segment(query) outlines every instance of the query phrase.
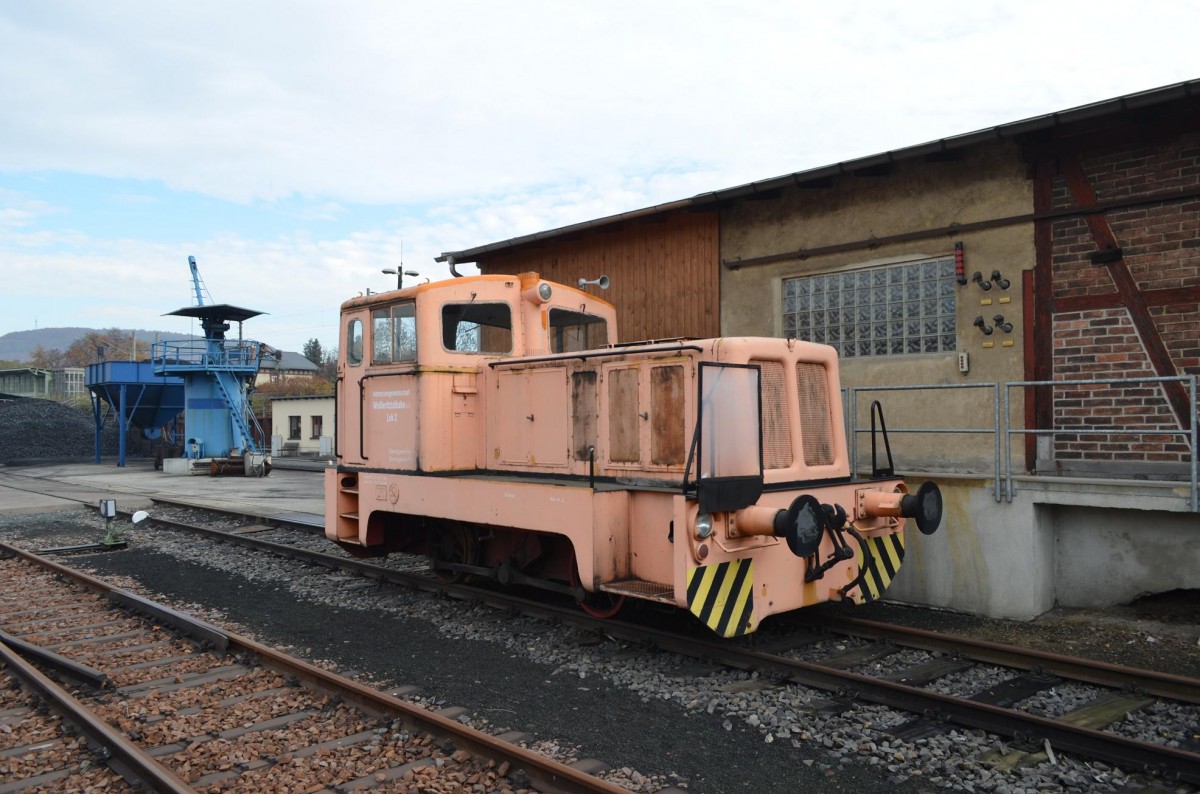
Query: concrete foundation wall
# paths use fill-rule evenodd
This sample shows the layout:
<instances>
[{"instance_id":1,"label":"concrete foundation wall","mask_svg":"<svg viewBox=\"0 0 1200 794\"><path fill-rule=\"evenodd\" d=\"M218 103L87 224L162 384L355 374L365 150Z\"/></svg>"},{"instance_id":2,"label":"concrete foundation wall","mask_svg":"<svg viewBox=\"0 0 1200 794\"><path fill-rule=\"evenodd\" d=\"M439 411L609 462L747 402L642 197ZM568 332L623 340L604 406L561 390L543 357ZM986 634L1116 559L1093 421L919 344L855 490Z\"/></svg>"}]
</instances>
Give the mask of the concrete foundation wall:
<instances>
[{"instance_id":1,"label":"concrete foundation wall","mask_svg":"<svg viewBox=\"0 0 1200 794\"><path fill-rule=\"evenodd\" d=\"M907 533L905 562L887 594L890 599L1000 618L1028 619L1054 607L1054 543L1037 506L1028 499L1007 504L994 502L991 480L938 479L943 494L945 511L942 526L934 535L925 536L916 531Z\"/></svg>"},{"instance_id":2,"label":"concrete foundation wall","mask_svg":"<svg viewBox=\"0 0 1200 794\"><path fill-rule=\"evenodd\" d=\"M1139 596L1178 589L1200 588L1200 515L1149 511L1119 511L1057 505L1048 511L1055 530L1057 604L1070 607L1104 607L1128 602Z\"/></svg>"},{"instance_id":3,"label":"concrete foundation wall","mask_svg":"<svg viewBox=\"0 0 1200 794\"><path fill-rule=\"evenodd\" d=\"M932 536L909 532L904 564L886 595L890 599L1000 618L1029 619L1056 606L1100 608L1125 603L1141 595L1200 587L1200 514L1189 511L1189 489L1177 483L1149 483L1021 477L1012 502L995 502L992 481L960 478L937 479L946 503L942 528Z\"/></svg>"}]
</instances>

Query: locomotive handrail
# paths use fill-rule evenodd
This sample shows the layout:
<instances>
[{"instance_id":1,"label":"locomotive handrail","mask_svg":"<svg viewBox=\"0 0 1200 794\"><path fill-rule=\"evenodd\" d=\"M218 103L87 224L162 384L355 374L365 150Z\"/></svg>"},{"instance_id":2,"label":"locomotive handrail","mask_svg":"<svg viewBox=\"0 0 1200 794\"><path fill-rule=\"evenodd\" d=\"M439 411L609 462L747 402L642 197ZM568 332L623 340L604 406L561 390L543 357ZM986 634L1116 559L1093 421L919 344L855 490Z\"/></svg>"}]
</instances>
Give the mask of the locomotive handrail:
<instances>
[{"instance_id":1,"label":"locomotive handrail","mask_svg":"<svg viewBox=\"0 0 1200 794\"><path fill-rule=\"evenodd\" d=\"M894 476L895 470L886 423L884 417L882 405L877 399L871 402L871 445L872 467L872 477L889 476ZM880 468L877 461L876 432L876 415L882 432L882 436L888 462L886 468Z\"/></svg>"},{"instance_id":2,"label":"locomotive handrail","mask_svg":"<svg viewBox=\"0 0 1200 794\"><path fill-rule=\"evenodd\" d=\"M335 379L334 385L335 389L333 409L333 428L334 440L333 447L335 460L341 456L339 442L340 438L339 431L339 421L338 409L340 389L345 375L338 374Z\"/></svg>"},{"instance_id":3,"label":"locomotive handrail","mask_svg":"<svg viewBox=\"0 0 1200 794\"><path fill-rule=\"evenodd\" d=\"M847 391L847 414L848 442L851 472L856 472L858 459L858 434L870 432L874 434L874 429L859 428L857 422L857 394L863 392L906 391L953 389L992 389L993 423L991 427L910 428L887 428L888 433L971 434L993 434L993 496L996 503L1004 500L1002 491L1001 448L1000 392L998 382L983 383L969 383L850 387ZM874 446L874 435L871 442Z\"/></svg>"},{"instance_id":4,"label":"locomotive handrail","mask_svg":"<svg viewBox=\"0 0 1200 794\"><path fill-rule=\"evenodd\" d=\"M1016 490L1013 484L1011 440L1013 434L1055 437L1060 434L1106 435L1110 436L1127 435L1137 436L1154 435L1188 436L1190 446L1190 490L1189 507L1191 512L1200 514L1200 457L1198 453L1197 388L1197 374L1188 375L1156 377L1035 381L1014 381L1006 383L1003 398L1006 471L1005 484L1005 501L1011 502ZM1188 384L1190 405L1188 428L1184 428L1180 420L1180 429L1151 428L1147 429L1125 428L1116 429L1085 426L1042 429L1014 428L1009 425L1009 394L1013 387L1071 387L1085 385L1121 385L1135 383L1167 383L1171 382Z\"/></svg>"},{"instance_id":5,"label":"locomotive handrail","mask_svg":"<svg viewBox=\"0 0 1200 794\"><path fill-rule=\"evenodd\" d=\"M703 352L704 348L698 345L682 345L644 348L633 351L626 349L610 349L594 351L585 351L577 353L567 353L537 357L522 357L490 362L487 365L491 368L557 361L582 360L599 357L628 355L632 352L639 353L670 352L688 350Z\"/></svg>"}]
</instances>

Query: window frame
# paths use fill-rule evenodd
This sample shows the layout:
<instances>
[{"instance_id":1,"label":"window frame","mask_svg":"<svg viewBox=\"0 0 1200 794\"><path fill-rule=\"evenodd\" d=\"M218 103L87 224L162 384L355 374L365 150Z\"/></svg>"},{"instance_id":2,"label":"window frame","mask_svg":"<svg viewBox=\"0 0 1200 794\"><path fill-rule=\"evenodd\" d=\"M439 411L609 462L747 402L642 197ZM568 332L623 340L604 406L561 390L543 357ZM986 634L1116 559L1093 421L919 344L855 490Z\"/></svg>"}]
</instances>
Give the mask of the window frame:
<instances>
[{"instance_id":1,"label":"window frame","mask_svg":"<svg viewBox=\"0 0 1200 794\"><path fill-rule=\"evenodd\" d=\"M557 306L553 306L548 310L547 325L548 341L547 348L550 352L556 354L577 352L598 349L609 344L608 323L608 318L601 315L584 312ZM598 326L602 333L603 339L598 346L587 346L578 348L561 344L565 336L564 330L574 328L588 328L584 333L584 337L592 337L591 326ZM556 315L560 316L565 315L587 318L586 322L566 323L556 322Z\"/></svg>"},{"instance_id":2,"label":"window frame","mask_svg":"<svg viewBox=\"0 0 1200 794\"><path fill-rule=\"evenodd\" d=\"M373 308L370 313L371 345L371 366L384 366L396 364L414 364L417 360L418 343L417 334L416 303L413 299ZM384 359L380 354L381 350L379 343L380 331L386 327L388 357ZM405 334L411 336L411 345L404 344Z\"/></svg>"},{"instance_id":3,"label":"window frame","mask_svg":"<svg viewBox=\"0 0 1200 794\"><path fill-rule=\"evenodd\" d=\"M793 276L780 279L780 303L781 335L833 346L841 358L878 358L901 355L956 354L959 348L957 329L958 285L955 276L953 253L944 255L823 273Z\"/></svg>"},{"instance_id":4,"label":"window frame","mask_svg":"<svg viewBox=\"0 0 1200 794\"><path fill-rule=\"evenodd\" d=\"M508 301L500 300L483 301L448 301L442 304L438 315L441 331L441 342L443 350L450 353L469 355L496 356L512 355L514 348L514 337L513 318L515 313L513 307ZM508 345L506 350L469 350L456 347L452 348L446 345L447 336L446 331L447 311L456 307L462 307L466 310L474 306L503 307L507 310L508 325L497 325L472 322L459 317L455 331L455 340L459 338L458 334L462 333L461 325L465 323L474 325L479 334L479 341L482 341L483 335L480 329L485 327L490 328L502 329L508 332Z\"/></svg>"},{"instance_id":5,"label":"window frame","mask_svg":"<svg viewBox=\"0 0 1200 794\"><path fill-rule=\"evenodd\" d=\"M346 326L346 338L345 345L347 366L359 367L363 362L364 356L363 348L365 337L362 318L357 316L350 318ZM357 336L354 330L357 325ZM357 345L354 344L357 338Z\"/></svg>"}]
</instances>

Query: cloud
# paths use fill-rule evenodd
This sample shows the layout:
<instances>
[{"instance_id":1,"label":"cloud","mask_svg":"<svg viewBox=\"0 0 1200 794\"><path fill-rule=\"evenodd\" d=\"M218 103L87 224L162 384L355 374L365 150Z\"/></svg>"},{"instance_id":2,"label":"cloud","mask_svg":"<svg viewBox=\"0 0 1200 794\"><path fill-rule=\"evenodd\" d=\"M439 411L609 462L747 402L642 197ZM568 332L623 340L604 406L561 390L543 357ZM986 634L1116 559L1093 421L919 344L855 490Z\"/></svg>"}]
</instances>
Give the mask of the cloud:
<instances>
[{"instance_id":1,"label":"cloud","mask_svg":"<svg viewBox=\"0 0 1200 794\"><path fill-rule=\"evenodd\" d=\"M1088 2L1017 0L950 5L930 0L828 4L773 1L550 3L270 0L193 3L42 1L0 4L0 269L5 279L0 331L32 328L35 312L63 325L164 327L160 315L192 300L185 256L195 254L214 298L271 312L247 325L268 342L292 350L314 335L331 347L341 300L395 283L378 271L401 261L432 279L448 276L436 255L943 137L1195 77L1190 59L1200 6L1149 2L1114 25ZM86 202L54 181L60 175L90 175L100 186ZM1082 42L1105 58L1090 61L1062 41ZM22 191L1 187L10 175L21 175Z\"/></svg>"},{"instance_id":2,"label":"cloud","mask_svg":"<svg viewBox=\"0 0 1200 794\"><path fill-rule=\"evenodd\" d=\"M33 226L40 218L61 211L48 202L16 191L0 188L0 233L6 233Z\"/></svg>"},{"instance_id":3,"label":"cloud","mask_svg":"<svg viewBox=\"0 0 1200 794\"><path fill-rule=\"evenodd\" d=\"M240 202L306 195L347 203L430 203L470 194L493 196L536 185L600 179L613 173L648 176L675 162L735 181L753 179L897 147L1061 107L1056 83L1082 72L1070 47L1044 47L1028 26L1036 16L1039 29L1070 31L1100 48L1102 41L1074 3L959 4L951 16L943 3L859 4L837 10L814 4L770 2L553 4L264 2L252 5L219 1L189 6L123 2L101 4L51 2L5 7L0 16L0 49L6 52L0 89L0 121L7 133L0 169L43 168L161 180L171 187ZM1115 62L1072 81L1072 95L1085 101L1181 78L1190 64L1163 54L1189 48L1187 26L1162 27L1151 13L1123 20ZM1138 50L1138 30L1153 31L1154 50Z\"/></svg>"}]
</instances>

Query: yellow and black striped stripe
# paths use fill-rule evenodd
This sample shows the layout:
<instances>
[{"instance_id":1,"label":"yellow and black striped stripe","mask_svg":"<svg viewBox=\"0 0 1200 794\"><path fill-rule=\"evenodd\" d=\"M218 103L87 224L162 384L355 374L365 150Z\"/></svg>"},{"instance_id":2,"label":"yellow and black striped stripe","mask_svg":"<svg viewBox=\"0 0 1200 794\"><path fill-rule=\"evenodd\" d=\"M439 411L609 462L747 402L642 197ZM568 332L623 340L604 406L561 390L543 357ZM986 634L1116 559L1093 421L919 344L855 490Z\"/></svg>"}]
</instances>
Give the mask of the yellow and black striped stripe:
<instances>
[{"instance_id":1,"label":"yellow and black striped stripe","mask_svg":"<svg viewBox=\"0 0 1200 794\"><path fill-rule=\"evenodd\" d=\"M687 574L687 597L689 611L720 636L727 637L740 636L754 631L753 602L753 561L749 559L739 559L690 569Z\"/></svg>"},{"instance_id":2,"label":"yellow and black striped stripe","mask_svg":"<svg viewBox=\"0 0 1200 794\"><path fill-rule=\"evenodd\" d=\"M896 575L904 558L904 532L896 532L891 534L866 538L866 551L860 546L858 556L858 564L860 572L860 591L865 601L872 601L880 598Z\"/></svg>"}]
</instances>

